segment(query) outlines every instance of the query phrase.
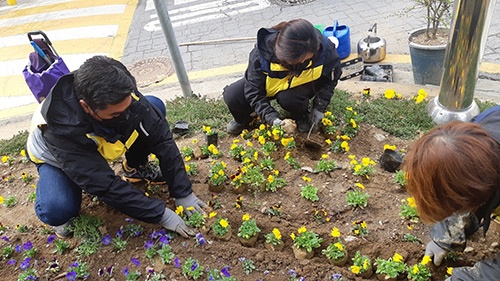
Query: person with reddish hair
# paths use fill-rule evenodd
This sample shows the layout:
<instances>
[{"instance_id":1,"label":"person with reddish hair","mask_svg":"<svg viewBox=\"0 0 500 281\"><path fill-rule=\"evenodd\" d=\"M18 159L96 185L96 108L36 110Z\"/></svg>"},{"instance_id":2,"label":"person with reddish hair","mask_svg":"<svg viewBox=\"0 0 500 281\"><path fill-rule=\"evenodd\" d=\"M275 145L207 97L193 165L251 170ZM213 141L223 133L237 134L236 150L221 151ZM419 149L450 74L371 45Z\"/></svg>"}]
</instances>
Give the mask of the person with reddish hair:
<instances>
[{"instance_id":1,"label":"person with reddish hair","mask_svg":"<svg viewBox=\"0 0 500 281\"><path fill-rule=\"evenodd\" d=\"M317 124L324 117L324 113L333 95L334 90L342 73L339 55L334 44L308 21L303 19L295 19L286 22L282 22L270 28L261 28L257 33L257 41L249 56L249 63L243 78L225 87L223 91L224 100L234 118L227 126L228 133L235 135L248 128L255 114L264 122L270 125L280 125L283 118L271 104L271 100L275 100L288 114L287 118L296 120L299 132L307 132L313 124Z\"/></svg>"},{"instance_id":2,"label":"person with reddish hair","mask_svg":"<svg viewBox=\"0 0 500 281\"><path fill-rule=\"evenodd\" d=\"M434 223L430 230L431 241L427 244L425 255L432 257L435 265L439 266L446 255L450 251L460 251L464 250L467 238L482 227L484 236L489 228L492 216L500 205L500 106L495 106L478 115L470 122L454 121L435 127L420 138L411 149L406 157L404 167L407 174L407 190L415 199L420 218L427 223ZM477 263L472 267L463 267L455 268L451 277L446 281L479 280L500 280L500 253L491 259L484 260Z\"/></svg>"}]
</instances>

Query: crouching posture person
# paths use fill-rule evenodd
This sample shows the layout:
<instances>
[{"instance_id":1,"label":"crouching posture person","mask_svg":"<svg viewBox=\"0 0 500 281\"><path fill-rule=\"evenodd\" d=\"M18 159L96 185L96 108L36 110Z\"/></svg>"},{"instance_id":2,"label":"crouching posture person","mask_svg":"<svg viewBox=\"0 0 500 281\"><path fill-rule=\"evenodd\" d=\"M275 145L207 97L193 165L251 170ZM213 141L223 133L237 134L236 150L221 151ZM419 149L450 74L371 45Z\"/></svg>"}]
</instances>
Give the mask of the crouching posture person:
<instances>
[{"instance_id":1,"label":"crouching posture person","mask_svg":"<svg viewBox=\"0 0 500 281\"><path fill-rule=\"evenodd\" d=\"M466 238L482 227L485 236L490 224L493 214L500 204L500 107L496 106L476 116L471 122L454 121L434 128L417 141L406 156L405 167L408 177L407 189L415 199L420 217L424 222L435 223L430 230L431 241L427 245L425 255L432 257L435 265L439 266L446 255L450 251L462 251L466 244ZM457 281L500 280L500 252L490 259L478 262L472 267L462 267L454 268L452 276L446 280Z\"/></svg>"},{"instance_id":2,"label":"crouching posture person","mask_svg":"<svg viewBox=\"0 0 500 281\"><path fill-rule=\"evenodd\" d=\"M156 223L185 237L196 234L188 228L180 217L167 207L164 201L148 197L141 191L133 187L128 181L146 180L152 182L166 182L169 188L170 196L174 198L176 206L182 205L185 209L191 206L200 213L207 206L193 194L191 183L186 173L183 161L166 119L166 111L164 103L156 97L145 97L138 92L135 80L123 64L113 59L102 56L96 56L87 60L77 71L61 77L50 93L33 116L32 125L27 145L30 158L37 166L39 179L36 190L35 212L41 221L53 227L57 235L64 237L70 235L67 228L73 218L79 214L82 200L82 190L96 196L102 201L119 211L133 218L150 223ZM107 162L120 158L125 152L125 160L123 164L125 180L115 174ZM160 166L155 168L148 164L148 156L152 152L159 158Z\"/></svg>"},{"instance_id":3,"label":"crouching posture person","mask_svg":"<svg viewBox=\"0 0 500 281\"><path fill-rule=\"evenodd\" d=\"M265 122L270 125L278 125L282 123L282 118L270 102L275 99L280 106L290 114L290 118L297 121L298 131L303 132L308 131L312 124L317 124L324 116L324 112L329 104L335 88L342 73L340 63L340 59L334 44L308 21L301 19L297 19L287 22L283 22L271 28L262 28L257 32L257 44L250 53L248 67L243 78L225 87L223 93L224 100L234 118L227 126L227 132L236 135L247 128L254 112ZM309 108L309 101L314 98L312 108Z\"/></svg>"}]
</instances>

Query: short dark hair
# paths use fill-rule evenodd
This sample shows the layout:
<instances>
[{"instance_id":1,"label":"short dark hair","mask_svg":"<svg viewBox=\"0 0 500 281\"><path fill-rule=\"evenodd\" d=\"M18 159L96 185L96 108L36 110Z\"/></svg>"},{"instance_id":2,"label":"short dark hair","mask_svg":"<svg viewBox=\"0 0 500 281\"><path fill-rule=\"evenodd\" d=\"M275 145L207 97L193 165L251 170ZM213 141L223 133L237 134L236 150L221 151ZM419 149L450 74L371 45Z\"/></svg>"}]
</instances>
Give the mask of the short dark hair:
<instances>
[{"instance_id":1,"label":"short dark hair","mask_svg":"<svg viewBox=\"0 0 500 281\"><path fill-rule=\"evenodd\" d=\"M308 21L303 19L296 19L286 22L281 22L272 28L280 31L275 43L275 54L278 60L282 62L297 60L305 54L310 53L316 54L320 47L322 34Z\"/></svg>"},{"instance_id":2,"label":"short dark hair","mask_svg":"<svg viewBox=\"0 0 500 281\"><path fill-rule=\"evenodd\" d=\"M499 181L500 171L500 147L494 138L483 128L479 124L470 122L453 121L434 128L419 139L411 149L406 157L404 167L407 174L407 190L414 197L421 220L430 223L440 221L456 212L474 212L494 197Z\"/></svg>"},{"instance_id":3,"label":"short dark hair","mask_svg":"<svg viewBox=\"0 0 500 281\"><path fill-rule=\"evenodd\" d=\"M74 74L74 88L79 98L84 100L93 110L100 110L104 109L109 105L117 104L121 102L136 90L136 83L135 79L122 63L114 59L104 56L94 56L84 62L80 68Z\"/></svg>"}]
</instances>

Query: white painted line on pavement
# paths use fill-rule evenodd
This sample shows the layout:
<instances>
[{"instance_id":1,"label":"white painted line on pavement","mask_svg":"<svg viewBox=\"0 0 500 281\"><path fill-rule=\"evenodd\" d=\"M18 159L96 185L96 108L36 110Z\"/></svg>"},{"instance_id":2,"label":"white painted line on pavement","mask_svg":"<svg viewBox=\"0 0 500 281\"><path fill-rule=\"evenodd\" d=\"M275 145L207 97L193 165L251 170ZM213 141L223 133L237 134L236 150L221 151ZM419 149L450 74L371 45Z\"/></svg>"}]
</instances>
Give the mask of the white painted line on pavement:
<instances>
[{"instance_id":1,"label":"white painted line on pavement","mask_svg":"<svg viewBox=\"0 0 500 281\"><path fill-rule=\"evenodd\" d=\"M1 63L0 72L0 76L21 75L24 68L28 63L28 54L25 59L5 61ZM88 58L98 55L103 55L107 56L107 53L88 53L84 54L70 54L62 56L64 61L68 67L70 71L78 69Z\"/></svg>"},{"instance_id":2,"label":"white painted line on pavement","mask_svg":"<svg viewBox=\"0 0 500 281\"><path fill-rule=\"evenodd\" d=\"M46 31L45 33L48 37L54 46L57 51L57 44L53 42L57 41L78 39L93 38L98 38L115 37L118 29L118 25L99 25L97 26L89 26L73 28L62 29ZM28 38L26 34L18 35L0 37L0 48L5 47L22 45L29 44ZM42 37L37 35L35 38L40 38Z\"/></svg>"},{"instance_id":3,"label":"white painted line on pavement","mask_svg":"<svg viewBox=\"0 0 500 281\"><path fill-rule=\"evenodd\" d=\"M39 14L30 15L0 20L0 26L4 27L44 21L51 20L58 20L71 18L75 18L89 16L112 14L121 14L125 11L126 5L124 4L119 4L115 5L100 6L84 8L64 10Z\"/></svg>"},{"instance_id":4,"label":"white painted line on pavement","mask_svg":"<svg viewBox=\"0 0 500 281\"><path fill-rule=\"evenodd\" d=\"M241 14L263 9L270 5L267 1L259 0L243 1L245 2L235 1L237 4L227 4L233 1L213 1L206 3L175 9L169 11L173 27L189 25L215 19ZM145 25L144 30L152 32L161 30L159 20L153 20ZM158 18L158 14L153 14L150 18Z\"/></svg>"},{"instance_id":5,"label":"white painted line on pavement","mask_svg":"<svg viewBox=\"0 0 500 281\"><path fill-rule=\"evenodd\" d=\"M34 103L36 103L36 101L35 97L31 94L31 95L18 96L14 97L0 97L0 110L4 110L9 108L13 108L17 107Z\"/></svg>"},{"instance_id":6,"label":"white painted line on pavement","mask_svg":"<svg viewBox=\"0 0 500 281\"><path fill-rule=\"evenodd\" d=\"M40 7L45 6L62 3L69 2L73 0L50 0L48 1L37 1L30 3L19 3L13 6L8 6L0 7L0 11L15 9L17 10L35 7Z\"/></svg>"}]
</instances>

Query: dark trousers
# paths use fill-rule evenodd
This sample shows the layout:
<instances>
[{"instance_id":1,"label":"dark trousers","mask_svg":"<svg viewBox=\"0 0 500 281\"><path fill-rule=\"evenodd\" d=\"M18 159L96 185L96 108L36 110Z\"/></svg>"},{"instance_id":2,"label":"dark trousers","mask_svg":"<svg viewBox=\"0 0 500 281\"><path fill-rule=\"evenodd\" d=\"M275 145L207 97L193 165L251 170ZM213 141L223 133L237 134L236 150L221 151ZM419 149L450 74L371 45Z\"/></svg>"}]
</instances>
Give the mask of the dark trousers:
<instances>
[{"instance_id":1,"label":"dark trousers","mask_svg":"<svg viewBox=\"0 0 500 281\"><path fill-rule=\"evenodd\" d=\"M292 119L301 120L307 118L309 105L309 101L314 95L314 91L313 82L280 92L272 98L266 98L270 100L275 98L277 102L285 111L289 112ZM246 99L244 95L244 89L245 79L243 78L225 87L223 93L224 100L236 122L243 124L247 123L250 119L250 114L255 111Z\"/></svg>"}]
</instances>

